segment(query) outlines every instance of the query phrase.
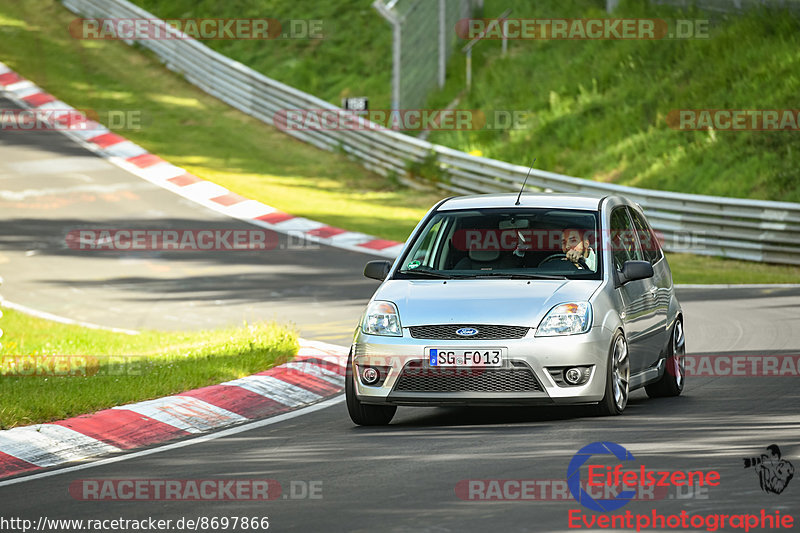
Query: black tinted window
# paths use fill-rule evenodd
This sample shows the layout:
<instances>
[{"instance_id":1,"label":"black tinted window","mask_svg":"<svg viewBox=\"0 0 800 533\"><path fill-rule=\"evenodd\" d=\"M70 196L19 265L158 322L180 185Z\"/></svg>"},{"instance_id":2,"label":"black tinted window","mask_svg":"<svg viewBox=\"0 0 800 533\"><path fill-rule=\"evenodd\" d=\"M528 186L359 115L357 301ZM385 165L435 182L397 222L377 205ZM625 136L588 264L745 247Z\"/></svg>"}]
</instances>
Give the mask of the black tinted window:
<instances>
[{"instance_id":1,"label":"black tinted window","mask_svg":"<svg viewBox=\"0 0 800 533\"><path fill-rule=\"evenodd\" d=\"M617 208L612 212L611 219L611 223L610 246L615 266L620 271L624 263L631 260L644 260L642 250L638 242L630 219L625 208Z\"/></svg>"},{"instance_id":2,"label":"black tinted window","mask_svg":"<svg viewBox=\"0 0 800 533\"><path fill-rule=\"evenodd\" d=\"M628 209L632 218L645 258L653 265L662 257L660 247L656 236L643 216L635 209Z\"/></svg>"}]
</instances>

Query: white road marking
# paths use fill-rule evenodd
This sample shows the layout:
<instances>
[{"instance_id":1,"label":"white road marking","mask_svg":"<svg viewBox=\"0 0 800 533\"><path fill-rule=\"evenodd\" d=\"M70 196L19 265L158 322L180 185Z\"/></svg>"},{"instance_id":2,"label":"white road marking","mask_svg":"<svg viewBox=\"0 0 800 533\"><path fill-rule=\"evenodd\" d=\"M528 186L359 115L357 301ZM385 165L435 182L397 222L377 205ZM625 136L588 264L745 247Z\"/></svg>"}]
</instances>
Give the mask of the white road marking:
<instances>
[{"instance_id":1,"label":"white road marking","mask_svg":"<svg viewBox=\"0 0 800 533\"><path fill-rule=\"evenodd\" d=\"M128 140L102 148L103 151L111 157L117 157L125 159L149 153L143 148Z\"/></svg>"},{"instance_id":2,"label":"white road marking","mask_svg":"<svg viewBox=\"0 0 800 533\"><path fill-rule=\"evenodd\" d=\"M15 97L20 99L35 94L41 93L43 91L29 80L23 80L18 82L5 86L5 91L13 93ZM26 105L30 106L26 101Z\"/></svg>"},{"instance_id":3,"label":"white road marking","mask_svg":"<svg viewBox=\"0 0 800 533\"><path fill-rule=\"evenodd\" d=\"M235 211L236 216L246 218L254 218L275 212L276 209L255 200L247 200L229 207Z\"/></svg>"},{"instance_id":4,"label":"white road marking","mask_svg":"<svg viewBox=\"0 0 800 533\"><path fill-rule=\"evenodd\" d=\"M142 174L146 174L149 179L158 180L166 180L185 174L185 170L166 162L161 162L149 167L139 170Z\"/></svg>"},{"instance_id":5,"label":"white road marking","mask_svg":"<svg viewBox=\"0 0 800 533\"><path fill-rule=\"evenodd\" d=\"M89 193L105 194L123 190L133 190L150 189L147 185L143 184L129 183L118 183L107 185L78 185L71 187L50 188L36 189L28 189L20 191L0 190L0 199L11 201L22 201L28 198L55 195L59 195L88 192Z\"/></svg>"},{"instance_id":6,"label":"white road marking","mask_svg":"<svg viewBox=\"0 0 800 533\"><path fill-rule=\"evenodd\" d=\"M326 226L326 224L308 219L304 218L296 217L272 225L272 227L277 228L284 232L306 232ZM320 240L318 237L316 240Z\"/></svg>"},{"instance_id":7,"label":"white road marking","mask_svg":"<svg viewBox=\"0 0 800 533\"><path fill-rule=\"evenodd\" d=\"M40 467L49 467L68 461L80 460L97 455L121 451L120 449L93 438L84 435L69 428L57 425L45 424L43 425L14 428L0 433L0 451Z\"/></svg>"},{"instance_id":8,"label":"white road marking","mask_svg":"<svg viewBox=\"0 0 800 533\"><path fill-rule=\"evenodd\" d=\"M206 181L202 181L183 187L181 190L181 195L193 200L210 201L210 198L221 196L229 193L228 189L213 183Z\"/></svg>"},{"instance_id":9,"label":"white road marking","mask_svg":"<svg viewBox=\"0 0 800 533\"><path fill-rule=\"evenodd\" d=\"M62 131L69 136L73 136L85 141L92 138L109 133L110 133L110 130L104 126L94 121L86 121L86 129Z\"/></svg>"},{"instance_id":10,"label":"white road marking","mask_svg":"<svg viewBox=\"0 0 800 533\"><path fill-rule=\"evenodd\" d=\"M133 411L147 417L191 433L199 433L232 424L247 421L247 418L194 397L186 396L170 396L162 398L114 407L113 409Z\"/></svg>"},{"instance_id":11,"label":"white road marking","mask_svg":"<svg viewBox=\"0 0 800 533\"><path fill-rule=\"evenodd\" d=\"M290 407L296 407L320 400L322 396L274 377L265 375L254 375L223 383L221 385L232 386L238 386L260 395L274 400Z\"/></svg>"},{"instance_id":12,"label":"white road marking","mask_svg":"<svg viewBox=\"0 0 800 533\"><path fill-rule=\"evenodd\" d=\"M78 325L92 329L98 329L105 330L132 335L137 335L139 331L104 326L63 317L35 309L0 298L0 306L15 310L29 315L48 320L66 324Z\"/></svg>"}]
</instances>

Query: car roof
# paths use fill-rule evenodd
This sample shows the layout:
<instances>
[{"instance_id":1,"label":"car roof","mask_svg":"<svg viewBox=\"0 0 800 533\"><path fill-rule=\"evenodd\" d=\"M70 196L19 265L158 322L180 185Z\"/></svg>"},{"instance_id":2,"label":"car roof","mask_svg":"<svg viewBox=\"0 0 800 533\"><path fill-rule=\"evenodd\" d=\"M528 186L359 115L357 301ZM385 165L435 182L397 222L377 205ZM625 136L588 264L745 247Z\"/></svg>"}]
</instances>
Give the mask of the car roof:
<instances>
[{"instance_id":1,"label":"car roof","mask_svg":"<svg viewBox=\"0 0 800 533\"><path fill-rule=\"evenodd\" d=\"M605 197L600 195L587 195L552 193L522 193L519 206L515 205L518 195L517 193L505 193L503 194L487 194L455 197L445 200L437 207L437 211L468 209L503 208L556 208L590 210L597 211L600 201Z\"/></svg>"}]
</instances>

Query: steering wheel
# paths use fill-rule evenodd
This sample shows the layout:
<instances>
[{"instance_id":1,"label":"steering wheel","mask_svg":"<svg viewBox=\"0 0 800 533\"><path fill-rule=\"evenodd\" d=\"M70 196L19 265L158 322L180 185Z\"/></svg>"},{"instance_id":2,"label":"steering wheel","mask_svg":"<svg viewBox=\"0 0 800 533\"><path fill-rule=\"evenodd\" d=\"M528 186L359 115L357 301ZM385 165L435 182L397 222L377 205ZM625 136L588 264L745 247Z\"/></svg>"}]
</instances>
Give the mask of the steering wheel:
<instances>
[{"instance_id":1,"label":"steering wheel","mask_svg":"<svg viewBox=\"0 0 800 533\"><path fill-rule=\"evenodd\" d=\"M564 253L556 253L544 258L541 262L540 260L539 266L549 261L559 259L566 259L566 254Z\"/></svg>"},{"instance_id":2,"label":"steering wheel","mask_svg":"<svg viewBox=\"0 0 800 533\"><path fill-rule=\"evenodd\" d=\"M565 253L556 253L552 254L541 261L538 266L539 268L547 262L560 259L566 259L567 257ZM578 260L578 264L580 264L583 269L590 270L583 257ZM568 261L568 265L578 268L574 263Z\"/></svg>"}]
</instances>

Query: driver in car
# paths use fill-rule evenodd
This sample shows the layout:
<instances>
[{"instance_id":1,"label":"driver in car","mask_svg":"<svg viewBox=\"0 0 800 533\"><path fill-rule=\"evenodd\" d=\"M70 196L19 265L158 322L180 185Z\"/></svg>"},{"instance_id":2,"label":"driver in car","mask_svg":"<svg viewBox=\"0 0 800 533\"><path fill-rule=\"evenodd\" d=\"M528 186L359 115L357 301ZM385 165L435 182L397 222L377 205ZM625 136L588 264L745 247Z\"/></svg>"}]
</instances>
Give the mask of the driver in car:
<instances>
[{"instance_id":1,"label":"driver in car","mask_svg":"<svg viewBox=\"0 0 800 533\"><path fill-rule=\"evenodd\" d=\"M595 272L597 268L597 257L595 252L591 247L585 230L573 229L564 229L562 233L561 243L562 251L566 256L566 260L570 261L579 269L588 269Z\"/></svg>"}]
</instances>

